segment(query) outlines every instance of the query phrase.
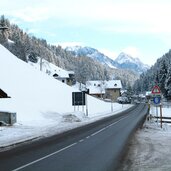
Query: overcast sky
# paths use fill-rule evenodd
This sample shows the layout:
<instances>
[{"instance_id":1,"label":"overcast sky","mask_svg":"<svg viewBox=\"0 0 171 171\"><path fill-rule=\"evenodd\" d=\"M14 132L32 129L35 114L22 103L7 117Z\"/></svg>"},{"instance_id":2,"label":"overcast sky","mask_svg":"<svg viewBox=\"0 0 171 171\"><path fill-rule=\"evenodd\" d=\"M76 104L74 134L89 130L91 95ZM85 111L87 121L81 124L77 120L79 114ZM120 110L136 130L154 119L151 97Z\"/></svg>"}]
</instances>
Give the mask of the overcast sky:
<instances>
[{"instance_id":1,"label":"overcast sky","mask_svg":"<svg viewBox=\"0 0 171 171\"><path fill-rule=\"evenodd\" d=\"M0 7L1 11L11 22L16 24L25 31L37 37L46 39L49 44L60 44L64 46L76 45L89 46L97 49L112 58L116 58L119 53L123 51L135 57L139 57L144 63L151 65L155 63L156 59L160 57L167 52L168 52L171 46L171 0L0 0Z\"/></svg>"}]
</instances>

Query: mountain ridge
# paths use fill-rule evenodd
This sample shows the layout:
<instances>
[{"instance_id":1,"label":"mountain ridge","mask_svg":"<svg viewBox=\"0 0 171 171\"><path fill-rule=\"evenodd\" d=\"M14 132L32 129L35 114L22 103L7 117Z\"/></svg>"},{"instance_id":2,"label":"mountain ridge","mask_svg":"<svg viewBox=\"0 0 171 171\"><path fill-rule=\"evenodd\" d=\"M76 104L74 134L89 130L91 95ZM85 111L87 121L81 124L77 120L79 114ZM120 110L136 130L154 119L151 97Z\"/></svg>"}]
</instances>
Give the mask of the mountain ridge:
<instances>
[{"instance_id":1,"label":"mountain ridge","mask_svg":"<svg viewBox=\"0 0 171 171\"><path fill-rule=\"evenodd\" d=\"M94 48L90 47L75 46L71 47L66 47L65 50L71 52L75 57L82 56L86 56L91 58L101 63L110 67L110 68L127 69L131 70L137 73L137 72L140 74L146 71L150 68L148 65L142 63L139 58L134 58L131 56L123 52L121 52L115 60L112 59L103 53Z\"/></svg>"}]
</instances>

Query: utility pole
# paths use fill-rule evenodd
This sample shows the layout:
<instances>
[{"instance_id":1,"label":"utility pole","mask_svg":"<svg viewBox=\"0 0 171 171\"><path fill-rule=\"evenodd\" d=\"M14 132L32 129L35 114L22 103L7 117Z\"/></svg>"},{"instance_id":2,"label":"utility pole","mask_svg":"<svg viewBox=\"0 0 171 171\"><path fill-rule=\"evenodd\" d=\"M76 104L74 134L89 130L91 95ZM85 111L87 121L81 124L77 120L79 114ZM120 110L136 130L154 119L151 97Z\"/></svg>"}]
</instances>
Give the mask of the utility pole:
<instances>
[{"instance_id":1,"label":"utility pole","mask_svg":"<svg viewBox=\"0 0 171 171\"><path fill-rule=\"evenodd\" d=\"M42 67L43 63L42 61L42 57L40 57L40 71L42 71Z\"/></svg>"}]
</instances>

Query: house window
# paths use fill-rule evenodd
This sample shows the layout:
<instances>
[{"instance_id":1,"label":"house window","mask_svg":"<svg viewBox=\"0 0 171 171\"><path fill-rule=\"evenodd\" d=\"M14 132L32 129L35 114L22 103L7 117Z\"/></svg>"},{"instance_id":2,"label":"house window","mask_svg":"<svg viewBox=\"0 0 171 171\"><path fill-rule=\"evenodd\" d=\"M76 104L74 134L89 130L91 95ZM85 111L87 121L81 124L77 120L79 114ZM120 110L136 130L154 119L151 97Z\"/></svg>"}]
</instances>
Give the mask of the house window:
<instances>
[{"instance_id":1,"label":"house window","mask_svg":"<svg viewBox=\"0 0 171 171\"><path fill-rule=\"evenodd\" d=\"M118 86L116 85L118 84L114 84L114 87Z\"/></svg>"},{"instance_id":2,"label":"house window","mask_svg":"<svg viewBox=\"0 0 171 171\"><path fill-rule=\"evenodd\" d=\"M93 85L96 86L96 84Z\"/></svg>"},{"instance_id":3,"label":"house window","mask_svg":"<svg viewBox=\"0 0 171 171\"><path fill-rule=\"evenodd\" d=\"M100 87L100 84L98 84L98 87Z\"/></svg>"},{"instance_id":4,"label":"house window","mask_svg":"<svg viewBox=\"0 0 171 171\"><path fill-rule=\"evenodd\" d=\"M65 81L66 80L62 80L63 84Z\"/></svg>"}]
</instances>

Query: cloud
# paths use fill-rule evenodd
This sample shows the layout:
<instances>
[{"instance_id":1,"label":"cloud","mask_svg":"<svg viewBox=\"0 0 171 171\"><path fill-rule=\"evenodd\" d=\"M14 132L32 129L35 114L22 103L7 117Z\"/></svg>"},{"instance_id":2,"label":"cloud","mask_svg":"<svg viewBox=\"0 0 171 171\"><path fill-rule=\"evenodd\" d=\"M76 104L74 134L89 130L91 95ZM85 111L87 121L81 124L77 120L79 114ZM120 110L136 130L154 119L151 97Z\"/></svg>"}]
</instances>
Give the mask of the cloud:
<instances>
[{"instance_id":1,"label":"cloud","mask_svg":"<svg viewBox=\"0 0 171 171\"><path fill-rule=\"evenodd\" d=\"M92 23L101 23L101 29L104 31L117 32L121 32L148 33L162 33L164 32L171 33L171 22L170 24L171 9L170 11L171 2L167 0L145 0L141 1L131 0L122 0L118 1L114 0L81 0L74 0L70 1L66 0L58 1L60 0L35 0L37 1L29 0L17 0L9 5L9 2L3 2L1 9L5 9L7 13L14 17L16 17L28 22L33 22L49 20L54 19L52 20L58 19L62 21L65 21L69 24L73 23L78 26L87 24ZM96 26L95 24L92 24L92 28ZM105 25L107 21L108 25Z\"/></svg>"},{"instance_id":2,"label":"cloud","mask_svg":"<svg viewBox=\"0 0 171 171\"><path fill-rule=\"evenodd\" d=\"M109 57L114 60L115 60L118 55L118 53L117 53L114 51L113 51L106 49L99 49L100 53L101 52L105 55Z\"/></svg>"},{"instance_id":3,"label":"cloud","mask_svg":"<svg viewBox=\"0 0 171 171\"><path fill-rule=\"evenodd\" d=\"M20 18L20 19L25 21L28 22L33 22L47 20L50 16L45 14L50 13L49 9L50 11L50 9L46 7L26 7L26 8L18 10L15 10L8 13L15 17Z\"/></svg>"},{"instance_id":4,"label":"cloud","mask_svg":"<svg viewBox=\"0 0 171 171\"><path fill-rule=\"evenodd\" d=\"M141 54L138 48L131 46L129 46L125 48L124 47L123 52L124 52L129 55L135 58L142 56L141 55Z\"/></svg>"}]
</instances>

